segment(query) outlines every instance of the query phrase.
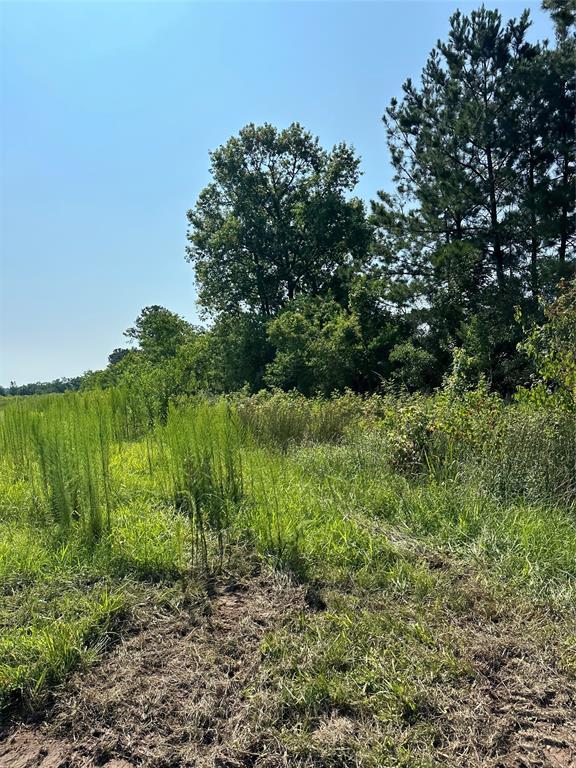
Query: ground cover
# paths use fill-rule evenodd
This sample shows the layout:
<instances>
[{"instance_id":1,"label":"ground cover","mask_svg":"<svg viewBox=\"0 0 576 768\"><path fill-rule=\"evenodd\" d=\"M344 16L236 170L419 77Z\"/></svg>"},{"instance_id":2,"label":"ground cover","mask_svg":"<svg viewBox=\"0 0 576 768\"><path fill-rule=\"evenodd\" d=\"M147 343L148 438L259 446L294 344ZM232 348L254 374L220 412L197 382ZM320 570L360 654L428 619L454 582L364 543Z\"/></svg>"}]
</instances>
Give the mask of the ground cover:
<instances>
[{"instance_id":1,"label":"ground cover","mask_svg":"<svg viewBox=\"0 0 576 768\"><path fill-rule=\"evenodd\" d=\"M312 401L284 396L188 403L173 409L164 425L149 425L143 412L120 395L68 396L9 406L2 413L0 665L1 718L0 765L13 766L297 766L572 766L576 752L575 616L576 528L574 521L574 426L571 416L506 405L478 391L453 399L356 398Z\"/></svg>"}]
</instances>

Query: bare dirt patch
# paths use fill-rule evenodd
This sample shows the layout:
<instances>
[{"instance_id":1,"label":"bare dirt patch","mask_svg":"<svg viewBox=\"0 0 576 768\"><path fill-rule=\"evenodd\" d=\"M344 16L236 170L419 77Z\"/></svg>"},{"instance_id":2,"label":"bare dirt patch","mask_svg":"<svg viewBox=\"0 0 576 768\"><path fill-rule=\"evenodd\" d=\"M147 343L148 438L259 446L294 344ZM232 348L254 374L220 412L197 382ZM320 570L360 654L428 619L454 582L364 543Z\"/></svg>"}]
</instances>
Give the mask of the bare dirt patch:
<instances>
[{"instance_id":1,"label":"bare dirt patch","mask_svg":"<svg viewBox=\"0 0 576 768\"><path fill-rule=\"evenodd\" d=\"M445 755L447 764L473 768L576 768L576 682L561 670L556 662L556 648L543 642L536 616L526 622L521 618L504 614L494 623L488 622L462 628L465 653L471 664L471 684L462 688L449 705L441 727L445 741L440 753Z\"/></svg>"},{"instance_id":2,"label":"bare dirt patch","mask_svg":"<svg viewBox=\"0 0 576 768\"><path fill-rule=\"evenodd\" d=\"M173 612L149 608L140 615L137 627L99 666L83 674L76 674L57 692L54 705L41 725L13 725L0 740L0 768L110 768L198 766L250 766L257 757L253 732L244 726L247 690L257 671L260 660L260 643L265 633L279 626L284 620L305 607L303 590L283 578L269 576L217 586L200 610Z\"/></svg>"},{"instance_id":3,"label":"bare dirt patch","mask_svg":"<svg viewBox=\"0 0 576 768\"><path fill-rule=\"evenodd\" d=\"M483 648L476 649L475 654L478 675L470 700L475 703L474 712L475 725L471 729L474 741L485 750L484 765L496 768L576 768L576 689L565 677L557 672L547 658L533 646L511 642L504 638L488 639Z\"/></svg>"}]
</instances>

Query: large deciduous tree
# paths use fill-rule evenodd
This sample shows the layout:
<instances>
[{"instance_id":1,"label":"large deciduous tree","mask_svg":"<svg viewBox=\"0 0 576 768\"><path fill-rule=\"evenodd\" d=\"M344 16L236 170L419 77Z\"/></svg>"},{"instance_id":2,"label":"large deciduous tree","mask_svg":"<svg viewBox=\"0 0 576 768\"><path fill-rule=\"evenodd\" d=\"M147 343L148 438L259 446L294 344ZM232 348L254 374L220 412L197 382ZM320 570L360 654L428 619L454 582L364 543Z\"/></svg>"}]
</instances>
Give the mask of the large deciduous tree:
<instances>
[{"instance_id":1,"label":"large deciduous tree","mask_svg":"<svg viewBox=\"0 0 576 768\"><path fill-rule=\"evenodd\" d=\"M210 314L254 311L264 318L273 317L290 300L301 294L330 295L342 301L350 276L362 263L368 251L369 234L363 203L350 195L359 178L359 161L352 149L343 143L326 152L314 137L295 122L284 131L267 124L258 127L251 124L211 154L212 182L202 191L194 208L187 213L189 222L187 258L195 267L199 303Z\"/></svg>"}]
</instances>

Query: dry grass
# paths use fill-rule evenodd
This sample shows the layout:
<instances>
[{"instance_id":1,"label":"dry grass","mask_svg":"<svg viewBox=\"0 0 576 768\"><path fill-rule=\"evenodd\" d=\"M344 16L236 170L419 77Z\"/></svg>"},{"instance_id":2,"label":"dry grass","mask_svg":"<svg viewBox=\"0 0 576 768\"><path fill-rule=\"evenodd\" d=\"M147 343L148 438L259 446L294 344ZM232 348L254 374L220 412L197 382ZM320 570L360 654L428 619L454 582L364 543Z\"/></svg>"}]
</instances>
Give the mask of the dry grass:
<instances>
[{"instance_id":1,"label":"dry grass","mask_svg":"<svg viewBox=\"0 0 576 768\"><path fill-rule=\"evenodd\" d=\"M160 592L144 590L128 632L97 668L74 676L56 692L54 704L41 724L14 723L5 733L0 753L1 768L117 768L191 766L202 768L279 768L283 767L440 768L573 768L576 751L576 685L563 668L561 642L550 634L556 619L541 605L514 602L493 591L475 574L441 558L424 558L430 579L426 595L417 584L402 592L322 587L305 589L250 557L204 591L161 599Z\"/></svg>"}]
</instances>

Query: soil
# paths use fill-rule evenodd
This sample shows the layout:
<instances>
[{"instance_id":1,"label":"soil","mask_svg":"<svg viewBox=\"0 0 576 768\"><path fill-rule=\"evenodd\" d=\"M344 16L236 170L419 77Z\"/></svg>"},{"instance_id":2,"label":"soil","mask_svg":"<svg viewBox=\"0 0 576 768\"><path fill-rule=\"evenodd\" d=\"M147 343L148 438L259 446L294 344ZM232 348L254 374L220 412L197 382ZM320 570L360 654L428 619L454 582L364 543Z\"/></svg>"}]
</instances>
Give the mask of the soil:
<instances>
[{"instance_id":1,"label":"soil","mask_svg":"<svg viewBox=\"0 0 576 768\"><path fill-rule=\"evenodd\" d=\"M449 765L478 768L576 768L576 685L556 668L529 636L521 637L503 628L489 630L479 626L475 637L469 637L469 651L473 672L472 684L450 703L444 726L445 741L443 753Z\"/></svg>"}]
</instances>

